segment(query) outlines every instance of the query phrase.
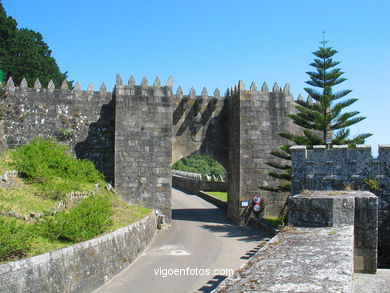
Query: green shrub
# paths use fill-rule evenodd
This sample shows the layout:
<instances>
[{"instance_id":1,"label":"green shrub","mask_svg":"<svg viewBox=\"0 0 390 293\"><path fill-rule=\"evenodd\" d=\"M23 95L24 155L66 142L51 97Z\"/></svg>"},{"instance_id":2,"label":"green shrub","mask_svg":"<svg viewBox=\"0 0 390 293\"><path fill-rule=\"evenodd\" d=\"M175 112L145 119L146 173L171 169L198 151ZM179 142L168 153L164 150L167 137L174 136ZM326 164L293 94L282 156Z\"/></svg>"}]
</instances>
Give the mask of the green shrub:
<instances>
[{"instance_id":1,"label":"green shrub","mask_svg":"<svg viewBox=\"0 0 390 293\"><path fill-rule=\"evenodd\" d=\"M40 190L39 195L55 199L63 198L67 192L80 189L87 184L95 183L104 181L103 176L90 161L76 159L67 151L67 147L52 139L45 139L37 138L29 143L18 148L12 155L15 168L22 174L32 183L38 183Z\"/></svg>"},{"instance_id":2,"label":"green shrub","mask_svg":"<svg viewBox=\"0 0 390 293\"><path fill-rule=\"evenodd\" d=\"M47 237L53 240L62 240L76 242L83 241L94 237L108 230L108 229L112 224L111 216L113 213L112 206L108 196L96 194L85 199L79 204L68 212L64 211L54 215L53 217L48 217L37 223L37 232L41 234L43 237Z\"/></svg>"},{"instance_id":3,"label":"green shrub","mask_svg":"<svg viewBox=\"0 0 390 293\"><path fill-rule=\"evenodd\" d=\"M81 190L80 185L77 181L72 181L72 180L53 178L55 179L48 179L45 183L39 184L38 185L38 190L35 195L37 195L44 198L55 200L60 200L65 198L67 193L77 190Z\"/></svg>"},{"instance_id":4,"label":"green shrub","mask_svg":"<svg viewBox=\"0 0 390 293\"><path fill-rule=\"evenodd\" d=\"M366 178L365 177L364 182L369 188L371 190L375 192L379 192L383 191L379 182L379 181L373 178Z\"/></svg>"},{"instance_id":5,"label":"green shrub","mask_svg":"<svg viewBox=\"0 0 390 293\"><path fill-rule=\"evenodd\" d=\"M25 255L30 250L31 244L32 235L30 227L26 224L19 224L13 219L6 219L0 218L0 262L9 259L16 259Z\"/></svg>"}]
</instances>

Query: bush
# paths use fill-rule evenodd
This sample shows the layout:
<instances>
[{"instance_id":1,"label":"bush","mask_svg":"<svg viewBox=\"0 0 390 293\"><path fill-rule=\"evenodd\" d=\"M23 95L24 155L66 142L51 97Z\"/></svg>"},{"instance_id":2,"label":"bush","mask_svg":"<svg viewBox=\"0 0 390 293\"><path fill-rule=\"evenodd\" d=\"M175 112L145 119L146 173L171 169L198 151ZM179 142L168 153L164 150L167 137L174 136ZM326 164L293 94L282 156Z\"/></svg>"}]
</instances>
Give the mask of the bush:
<instances>
[{"instance_id":1,"label":"bush","mask_svg":"<svg viewBox=\"0 0 390 293\"><path fill-rule=\"evenodd\" d=\"M112 206L108 196L96 194L85 199L79 204L68 212L64 211L54 215L53 217L48 217L36 224L38 233L45 237L55 240L63 240L77 242L90 239L108 230L108 229L113 223L110 216L113 214Z\"/></svg>"},{"instance_id":2,"label":"bush","mask_svg":"<svg viewBox=\"0 0 390 293\"><path fill-rule=\"evenodd\" d=\"M9 259L16 259L20 257L25 256L30 249L31 245L32 234L30 229L27 224L17 224L16 220L12 219L7 219L0 218L0 262Z\"/></svg>"},{"instance_id":3,"label":"bush","mask_svg":"<svg viewBox=\"0 0 390 293\"><path fill-rule=\"evenodd\" d=\"M76 159L67 151L67 147L52 139L45 139L37 138L26 145L19 147L16 151L12 153L15 168L22 174L32 183L40 183L40 195L54 199L61 199L68 191L79 190L86 184L101 182L104 180L102 175L90 161Z\"/></svg>"}]
</instances>

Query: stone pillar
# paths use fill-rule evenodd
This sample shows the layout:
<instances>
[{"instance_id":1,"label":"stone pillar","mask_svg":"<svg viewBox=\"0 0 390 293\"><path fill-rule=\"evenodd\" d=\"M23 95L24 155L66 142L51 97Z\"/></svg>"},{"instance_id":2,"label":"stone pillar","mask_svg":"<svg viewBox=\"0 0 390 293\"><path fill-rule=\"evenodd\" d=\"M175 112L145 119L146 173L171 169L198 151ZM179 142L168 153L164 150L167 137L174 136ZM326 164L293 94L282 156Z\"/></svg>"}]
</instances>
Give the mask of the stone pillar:
<instances>
[{"instance_id":1,"label":"stone pillar","mask_svg":"<svg viewBox=\"0 0 390 293\"><path fill-rule=\"evenodd\" d=\"M171 218L171 184L172 146L172 86L161 86L157 78L153 86L149 86L145 77L142 81L141 87L134 85L134 81L131 77L128 85L122 85L121 77L118 77L115 91L116 99L115 134L115 188L123 199L133 204L160 210L169 222Z\"/></svg>"},{"instance_id":2,"label":"stone pillar","mask_svg":"<svg viewBox=\"0 0 390 293\"><path fill-rule=\"evenodd\" d=\"M354 235L354 272L371 273L376 273L377 267L377 257L378 235L378 200L376 196L373 195L368 197L355 197L355 216L354 220L355 224Z\"/></svg>"}]
</instances>

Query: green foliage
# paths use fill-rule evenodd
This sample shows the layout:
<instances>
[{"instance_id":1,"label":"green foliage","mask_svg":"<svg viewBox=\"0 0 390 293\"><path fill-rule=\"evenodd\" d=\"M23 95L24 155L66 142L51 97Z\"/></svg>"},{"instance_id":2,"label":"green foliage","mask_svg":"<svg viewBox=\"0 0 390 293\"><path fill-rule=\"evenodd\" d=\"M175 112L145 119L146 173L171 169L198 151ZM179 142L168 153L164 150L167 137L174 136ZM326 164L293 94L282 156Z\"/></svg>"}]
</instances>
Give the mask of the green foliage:
<instances>
[{"instance_id":1,"label":"green foliage","mask_svg":"<svg viewBox=\"0 0 390 293\"><path fill-rule=\"evenodd\" d=\"M18 258L25 255L29 251L31 244L31 240L32 236L31 229L25 224L18 224L16 220L12 219L7 219L0 217L0 261L3 261L7 259L11 259Z\"/></svg>"},{"instance_id":2,"label":"green foliage","mask_svg":"<svg viewBox=\"0 0 390 293\"><path fill-rule=\"evenodd\" d=\"M105 191L87 198L77 204L72 203L59 213L49 216L59 201L35 196L43 193L47 197L60 197L69 191L86 189L90 191L95 182L104 183L101 175L90 162L77 160L67 152L67 148L54 140L45 140L37 138L29 144L15 150L9 150L0 156L0 171L12 170L16 165L25 178L16 180L21 184L17 188L10 190L0 189L0 211L12 211L20 215L44 212L47 216L39 219L33 223L0 216L0 261L9 261L32 256L68 246L75 242L87 240L110 230L126 226L142 218L151 213L150 209L142 207L131 206L120 199L118 195ZM31 184L25 184L26 180Z\"/></svg>"},{"instance_id":3,"label":"green foliage","mask_svg":"<svg viewBox=\"0 0 390 293\"><path fill-rule=\"evenodd\" d=\"M226 178L227 174L225 168L219 163L215 160L205 155L193 155L182 159L173 164L173 169L182 171L199 173L203 175L213 175L217 176L222 175L223 178Z\"/></svg>"},{"instance_id":4,"label":"green foliage","mask_svg":"<svg viewBox=\"0 0 390 293\"><path fill-rule=\"evenodd\" d=\"M285 217L263 217L262 220L267 224L277 229L279 229L283 228L286 224L286 222L287 222Z\"/></svg>"},{"instance_id":5,"label":"green foliage","mask_svg":"<svg viewBox=\"0 0 390 293\"><path fill-rule=\"evenodd\" d=\"M59 143L53 139L45 139L37 138L26 145L19 147L16 151L12 153L13 163L16 169L25 176L28 181L32 183L38 183L40 186L40 195L49 197L53 199L57 199L61 198L68 192L74 190L83 190L85 185L103 181L103 176L100 172L96 170L92 162L84 160L75 159L71 154L67 152L67 147Z\"/></svg>"},{"instance_id":6,"label":"green foliage","mask_svg":"<svg viewBox=\"0 0 390 293\"><path fill-rule=\"evenodd\" d=\"M38 77L45 87L51 78L58 88L67 77L67 72L61 73L55 60L51 55L51 51L46 43L44 42L41 34L32 30L26 29L18 29L16 20L11 17L8 17L1 3L0 4L0 68L4 70L6 79L11 76L17 84L25 77L28 83L32 85ZM68 84L71 86L71 82Z\"/></svg>"},{"instance_id":7,"label":"green foliage","mask_svg":"<svg viewBox=\"0 0 390 293\"><path fill-rule=\"evenodd\" d=\"M75 132L71 129L67 128L61 128L58 132L57 137L60 141L64 141L69 139L73 137L74 133Z\"/></svg>"},{"instance_id":8,"label":"green foliage","mask_svg":"<svg viewBox=\"0 0 390 293\"><path fill-rule=\"evenodd\" d=\"M109 199L106 195L101 195L97 194L85 199L79 204L68 212L64 211L47 218L37 223L37 232L44 237L54 240L60 240L76 242L83 241L94 237L106 231L112 226L113 222L111 218L113 212L111 203Z\"/></svg>"},{"instance_id":9,"label":"green foliage","mask_svg":"<svg viewBox=\"0 0 390 293\"><path fill-rule=\"evenodd\" d=\"M329 140L334 144L346 144L353 145L363 143L366 138L373 134L362 134L352 138L349 137L350 131L348 127L357 123L365 119L365 117L357 117L359 111L345 112L344 109L356 102L357 98L348 99L344 99L352 90L341 90L334 93L333 88L346 80L342 77L343 73L340 68L334 68L341 62L333 61L332 57L338 52L330 47L324 46L312 53L315 55L314 63L309 64L316 69L307 73L311 79L305 82L315 88L305 88L305 90L314 101L297 101L298 105L296 107L298 112L289 116L294 123L304 128L304 134L300 136L293 136L295 140L299 138L317 144L324 144ZM298 144L302 144L295 141L290 139Z\"/></svg>"},{"instance_id":10,"label":"green foliage","mask_svg":"<svg viewBox=\"0 0 390 293\"><path fill-rule=\"evenodd\" d=\"M379 192L383 191L383 190L380 185L380 184L377 179L371 178L366 178L365 177L364 182L368 187L368 188L374 192Z\"/></svg>"}]
</instances>

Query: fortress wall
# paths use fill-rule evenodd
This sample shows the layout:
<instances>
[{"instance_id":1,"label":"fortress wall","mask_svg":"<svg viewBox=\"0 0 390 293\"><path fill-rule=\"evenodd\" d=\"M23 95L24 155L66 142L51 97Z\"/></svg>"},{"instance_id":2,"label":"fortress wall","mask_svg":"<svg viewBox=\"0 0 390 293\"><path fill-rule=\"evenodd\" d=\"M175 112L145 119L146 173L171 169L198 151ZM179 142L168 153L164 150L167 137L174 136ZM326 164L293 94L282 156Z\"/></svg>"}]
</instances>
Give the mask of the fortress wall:
<instances>
[{"instance_id":1,"label":"fortress wall","mask_svg":"<svg viewBox=\"0 0 390 293\"><path fill-rule=\"evenodd\" d=\"M229 172L229 217L238 223L240 219L239 200L251 198L255 192L265 197L266 207L265 214L277 216L285 203L286 194L265 192L258 187L273 184L272 178L267 174L271 169L265 163L271 159L270 152L277 149L285 142L278 134L285 131L290 131L294 129L286 115L294 110L294 103L287 84L283 90L276 83L271 92L265 83L259 92L254 82L247 91L242 81L222 98L217 88L211 97L205 87L199 96L193 88L188 95L184 95L180 87L174 96L172 91L173 81L169 79L166 86L162 86L157 78L153 85L149 85L145 77L139 85L135 85L134 78L130 78L126 86L118 75L114 92L109 94L103 84L100 91L94 91L91 85L84 92L77 83L74 89L69 90L66 83L59 89L55 89L52 83L44 90L38 80L31 89L24 80L18 87L14 85L11 78L7 84L9 95L0 101L0 106L4 109L2 145L13 147L25 144L36 136L58 138L71 147L77 157L92 160L98 168L117 189L124 199L133 203L161 209L165 214L170 215L171 164L178 159L195 153L206 154L220 162Z\"/></svg>"},{"instance_id":2,"label":"fortress wall","mask_svg":"<svg viewBox=\"0 0 390 293\"><path fill-rule=\"evenodd\" d=\"M23 80L21 86L15 86L10 78L7 84L8 88L8 96L0 101L2 112L3 135L1 139L6 147L13 148L25 144L38 136L45 138L54 137L67 144L78 157L92 160L100 171L104 173L108 181L113 182L114 118L114 101L111 93L106 91L104 84L99 91L94 91L90 85L88 91L81 91L79 84L72 90L68 90L64 85L62 89L46 88L42 88L36 83L34 88L29 87Z\"/></svg>"}]
</instances>

